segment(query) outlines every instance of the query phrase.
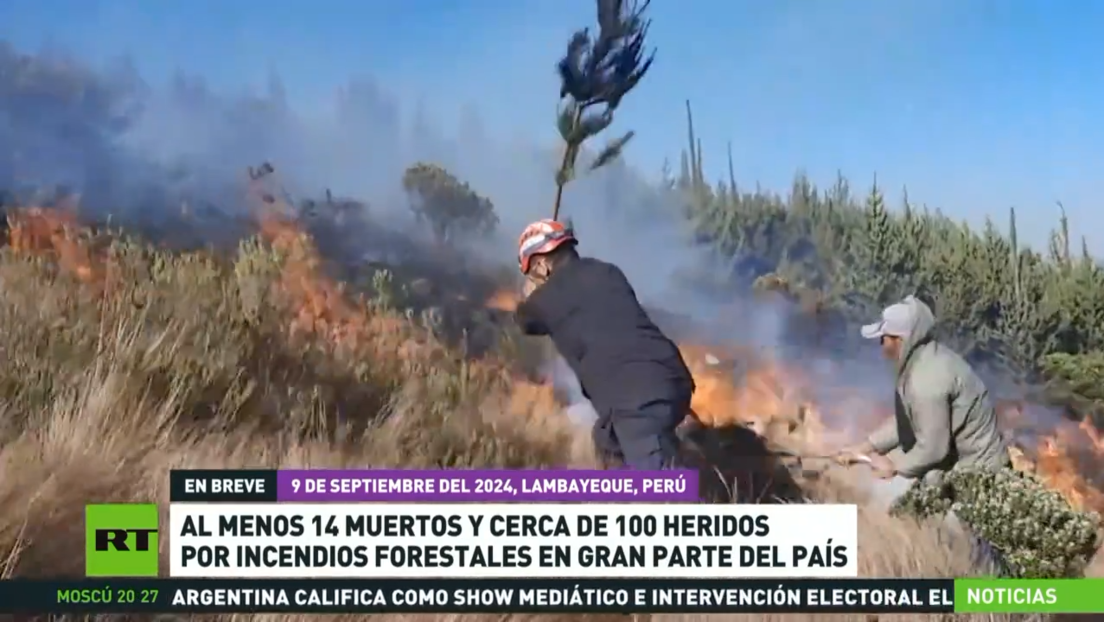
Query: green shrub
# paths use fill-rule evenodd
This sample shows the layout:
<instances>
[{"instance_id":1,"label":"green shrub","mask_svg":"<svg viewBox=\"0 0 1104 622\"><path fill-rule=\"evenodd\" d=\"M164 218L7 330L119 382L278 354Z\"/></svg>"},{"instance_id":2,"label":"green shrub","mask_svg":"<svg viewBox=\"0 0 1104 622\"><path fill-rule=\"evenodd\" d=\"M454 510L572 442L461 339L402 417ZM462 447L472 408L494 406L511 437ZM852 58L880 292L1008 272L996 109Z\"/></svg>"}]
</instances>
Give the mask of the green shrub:
<instances>
[{"instance_id":1,"label":"green shrub","mask_svg":"<svg viewBox=\"0 0 1104 622\"><path fill-rule=\"evenodd\" d=\"M975 532L999 551L1007 574L1022 578L1058 578L1079 576L1100 545L1100 516L1094 512L1076 512L1060 494L1048 488L1034 476L1011 469L998 470L961 468L949 471L939 485L916 483L895 503L892 513L918 519L939 518L951 511Z\"/></svg>"}]
</instances>

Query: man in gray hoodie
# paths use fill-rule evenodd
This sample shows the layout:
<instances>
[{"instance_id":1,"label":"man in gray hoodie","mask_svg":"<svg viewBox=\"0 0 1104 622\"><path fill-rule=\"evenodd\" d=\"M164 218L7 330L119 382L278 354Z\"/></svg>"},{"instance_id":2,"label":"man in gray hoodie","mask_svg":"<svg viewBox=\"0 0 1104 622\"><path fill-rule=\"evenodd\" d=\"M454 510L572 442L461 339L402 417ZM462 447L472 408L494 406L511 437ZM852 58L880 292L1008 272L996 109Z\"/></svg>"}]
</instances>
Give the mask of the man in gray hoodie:
<instances>
[{"instance_id":1,"label":"man in gray hoodie","mask_svg":"<svg viewBox=\"0 0 1104 622\"><path fill-rule=\"evenodd\" d=\"M861 331L864 338L880 340L883 354L896 364L895 416L869 436L866 442L840 453L839 461L848 464L859 461L861 456L870 456L876 474L885 480L898 476L937 484L941 474L957 465L999 468L1011 466L1007 443L998 429L996 414L986 386L963 357L933 339L934 317L929 306L912 295L903 301L885 308L880 321L864 326Z\"/></svg>"}]
</instances>

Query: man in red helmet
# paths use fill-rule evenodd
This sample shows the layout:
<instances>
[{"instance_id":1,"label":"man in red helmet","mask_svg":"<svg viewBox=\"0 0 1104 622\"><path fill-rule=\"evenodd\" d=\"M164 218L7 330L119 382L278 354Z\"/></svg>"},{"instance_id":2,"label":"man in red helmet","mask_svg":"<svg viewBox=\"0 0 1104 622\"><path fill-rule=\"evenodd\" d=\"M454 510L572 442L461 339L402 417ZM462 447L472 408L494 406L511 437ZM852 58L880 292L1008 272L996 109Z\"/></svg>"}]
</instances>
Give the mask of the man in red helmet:
<instances>
[{"instance_id":1,"label":"man in red helmet","mask_svg":"<svg viewBox=\"0 0 1104 622\"><path fill-rule=\"evenodd\" d=\"M593 430L594 443L604 458L614 460L636 469L660 469L672 466L677 458L678 440L675 430L689 411L695 382L675 343L664 335L644 311L624 273L616 266L596 259L580 257L576 250L577 240L571 227L553 220L541 220L526 227L519 240L519 267L526 277L525 298L516 309L518 324L527 335L548 335L579 380L585 396L590 400L599 416Z\"/></svg>"}]
</instances>

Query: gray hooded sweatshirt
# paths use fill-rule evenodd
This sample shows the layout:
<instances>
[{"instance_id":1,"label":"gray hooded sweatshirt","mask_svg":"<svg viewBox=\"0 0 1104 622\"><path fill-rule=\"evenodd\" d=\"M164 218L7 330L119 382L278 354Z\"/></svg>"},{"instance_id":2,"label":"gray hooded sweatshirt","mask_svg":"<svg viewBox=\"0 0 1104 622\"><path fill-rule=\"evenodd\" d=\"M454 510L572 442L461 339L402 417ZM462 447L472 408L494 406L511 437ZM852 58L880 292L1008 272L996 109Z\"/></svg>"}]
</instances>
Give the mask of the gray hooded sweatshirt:
<instances>
[{"instance_id":1,"label":"gray hooded sweatshirt","mask_svg":"<svg viewBox=\"0 0 1104 622\"><path fill-rule=\"evenodd\" d=\"M868 438L877 453L884 454L898 448L904 453L895 463L899 475L910 478L921 478L930 483L936 483L943 473L957 465L996 468L1010 466L1008 447L998 428L996 414L984 383L961 356L931 338L935 322L931 309L921 301L911 296L904 301L912 310L912 325L896 365L896 393L895 416Z\"/></svg>"}]
</instances>

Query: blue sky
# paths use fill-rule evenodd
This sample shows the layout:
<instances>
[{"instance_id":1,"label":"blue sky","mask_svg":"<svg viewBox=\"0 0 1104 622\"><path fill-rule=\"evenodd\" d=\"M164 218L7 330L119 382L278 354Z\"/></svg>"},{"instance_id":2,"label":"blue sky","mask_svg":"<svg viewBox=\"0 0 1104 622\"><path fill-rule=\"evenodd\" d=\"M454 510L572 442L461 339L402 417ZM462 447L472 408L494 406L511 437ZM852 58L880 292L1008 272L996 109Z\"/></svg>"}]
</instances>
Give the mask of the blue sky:
<instances>
[{"instance_id":1,"label":"blue sky","mask_svg":"<svg viewBox=\"0 0 1104 622\"><path fill-rule=\"evenodd\" d=\"M1103 214L1095 203L1104 193L1104 40L1104 3L1088 1L996 0L654 0L652 41L660 50L652 73L624 105L617 124L638 131L628 159L645 171L657 172L667 156L674 165L685 142L684 99L692 100L711 176L724 175L726 142L732 140L738 180L784 191L797 168L826 183L840 170L860 187L876 175L894 196L907 184L911 198L976 223L991 213L1003 227L1009 205L1018 207L1022 235L1038 245L1057 218L1056 200L1064 203L1077 232L1088 234L1092 248L1104 254ZM353 76L370 76L411 103L421 97L447 126L464 105L473 105L504 139L552 141L555 83L553 67L571 30L594 21L592 0L274 0L262 3L239 0L0 0L0 35L29 50L52 44L96 62L129 52L147 79L157 82L178 68L203 76L222 90L263 84L270 70L281 75L298 109L322 110L337 88Z\"/></svg>"}]
</instances>

